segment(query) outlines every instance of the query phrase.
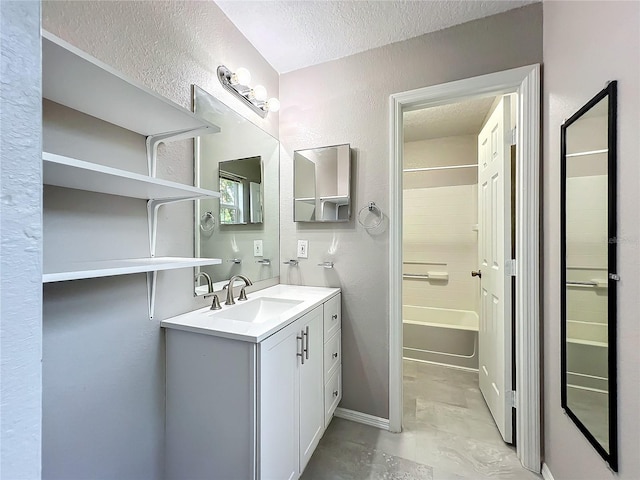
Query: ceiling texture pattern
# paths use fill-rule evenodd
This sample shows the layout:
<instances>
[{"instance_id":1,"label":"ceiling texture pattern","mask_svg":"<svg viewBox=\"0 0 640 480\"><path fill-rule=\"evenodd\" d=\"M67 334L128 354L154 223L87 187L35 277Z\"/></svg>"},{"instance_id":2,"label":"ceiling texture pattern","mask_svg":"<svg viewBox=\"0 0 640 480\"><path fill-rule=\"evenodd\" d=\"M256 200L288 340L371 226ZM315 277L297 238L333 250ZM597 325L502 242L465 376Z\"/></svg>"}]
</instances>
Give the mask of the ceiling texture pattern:
<instances>
[{"instance_id":1,"label":"ceiling texture pattern","mask_svg":"<svg viewBox=\"0 0 640 480\"><path fill-rule=\"evenodd\" d=\"M291 1L215 0L219 7L278 73L283 73L325 62L446 28L534 3L540 0L447 0L397 1L379 1L357 0L345 1L315 0ZM237 65L229 68L241 67Z\"/></svg>"},{"instance_id":2,"label":"ceiling texture pattern","mask_svg":"<svg viewBox=\"0 0 640 480\"><path fill-rule=\"evenodd\" d=\"M487 116L496 99L492 97L483 97L460 102L405 112L403 116L404 142L409 142L464 135L478 135Z\"/></svg>"}]
</instances>

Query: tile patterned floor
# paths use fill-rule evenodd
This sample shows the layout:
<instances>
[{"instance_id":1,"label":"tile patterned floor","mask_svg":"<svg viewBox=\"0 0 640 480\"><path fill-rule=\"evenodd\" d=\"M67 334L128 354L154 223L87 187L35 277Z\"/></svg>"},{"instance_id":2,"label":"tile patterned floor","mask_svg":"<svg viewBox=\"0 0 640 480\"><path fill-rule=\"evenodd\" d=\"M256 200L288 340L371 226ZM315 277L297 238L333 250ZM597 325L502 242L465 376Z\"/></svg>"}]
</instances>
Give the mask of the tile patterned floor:
<instances>
[{"instance_id":1,"label":"tile patterned floor","mask_svg":"<svg viewBox=\"0 0 640 480\"><path fill-rule=\"evenodd\" d=\"M541 477L522 468L512 447L503 442L479 390L476 373L404 360L404 431L399 435L334 417L301 478L305 480L483 480L490 479L513 480L540 480Z\"/></svg>"}]
</instances>

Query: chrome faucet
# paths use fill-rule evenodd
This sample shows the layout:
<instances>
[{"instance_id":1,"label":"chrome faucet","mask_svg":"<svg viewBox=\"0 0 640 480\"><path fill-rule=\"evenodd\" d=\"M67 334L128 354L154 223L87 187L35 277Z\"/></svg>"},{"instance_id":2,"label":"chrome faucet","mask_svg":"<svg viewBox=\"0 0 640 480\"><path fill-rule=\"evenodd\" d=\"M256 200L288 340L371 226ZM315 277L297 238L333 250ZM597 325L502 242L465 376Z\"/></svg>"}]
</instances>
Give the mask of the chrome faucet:
<instances>
[{"instance_id":1,"label":"chrome faucet","mask_svg":"<svg viewBox=\"0 0 640 480\"><path fill-rule=\"evenodd\" d=\"M247 277L243 275L240 274L232 276L226 288L227 290L225 305L231 305L235 304L233 296L233 286L236 279L239 278L245 282L245 286L242 287L241 292L238 298L239 301L243 301L247 299L245 288L253 284L251 280Z\"/></svg>"},{"instance_id":2,"label":"chrome faucet","mask_svg":"<svg viewBox=\"0 0 640 480\"><path fill-rule=\"evenodd\" d=\"M195 281L196 283L201 276L202 276L206 279L207 285L207 293L209 294L213 293L213 286L211 277L205 272L199 272L199 273L195 275L194 283Z\"/></svg>"}]
</instances>

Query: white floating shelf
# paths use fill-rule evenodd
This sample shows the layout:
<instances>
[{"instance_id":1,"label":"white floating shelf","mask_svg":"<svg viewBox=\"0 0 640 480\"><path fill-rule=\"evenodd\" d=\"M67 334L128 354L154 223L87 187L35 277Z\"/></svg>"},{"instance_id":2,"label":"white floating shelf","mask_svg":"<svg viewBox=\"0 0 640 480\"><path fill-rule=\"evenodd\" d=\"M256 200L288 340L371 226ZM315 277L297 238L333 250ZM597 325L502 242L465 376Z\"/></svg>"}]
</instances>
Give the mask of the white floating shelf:
<instances>
[{"instance_id":1,"label":"white floating shelf","mask_svg":"<svg viewBox=\"0 0 640 480\"><path fill-rule=\"evenodd\" d=\"M42 79L43 97L47 99L145 136L155 135L188 130L194 130L194 135L220 132L219 127L197 116L185 108L167 99L116 71L107 65L43 29L42 34Z\"/></svg>"},{"instance_id":2,"label":"white floating shelf","mask_svg":"<svg viewBox=\"0 0 640 480\"><path fill-rule=\"evenodd\" d=\"M48 185L135 198L163 200L210 197L219 197L220 193L217 192L122 170L49 153L43 151L43 183Z\"/></svg>"},{"instance_id":3,"label":"white floating shelf","mask_svg":"<svg viewBox=\"0 0 640 480\"><path fill-rule=\"evenodd\" d=\"M100 261L75 262L50 268L45 267L45 272L43 276L43 283L47 283L74 280L132 274L201 266L220 264L222 259L204 258L160 257L140 258Z\"/></svg>"}]
</instances>

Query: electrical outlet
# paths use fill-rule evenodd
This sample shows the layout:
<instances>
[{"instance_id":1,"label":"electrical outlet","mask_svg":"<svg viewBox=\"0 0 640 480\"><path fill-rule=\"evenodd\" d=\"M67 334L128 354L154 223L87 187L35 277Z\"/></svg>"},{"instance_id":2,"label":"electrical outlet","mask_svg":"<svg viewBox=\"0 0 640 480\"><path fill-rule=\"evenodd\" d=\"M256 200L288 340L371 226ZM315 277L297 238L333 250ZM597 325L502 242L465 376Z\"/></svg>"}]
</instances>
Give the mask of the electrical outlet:
<instances>
[{"instance_id":1,"label":"electrical outlet","mask_svg":"<svg viewBox=\"0 0 640 480\"><path fill-rule=\"evenodd\" d=\"M297 257L300 258L308 258L308 241L306 240L298 240L297 251Z\"/></svg>"},{"instance_id":2,"label":"electrical outlet","mask_svg":"<svg viewBox=\"0 0 640 480\"><path fill-rule=\"evenodd\" d=\"M254 257L262 257L263 255L263 241L261 240L254 240L254 247L253 249L254 253Z\"/></svg>"}]
</instances>

